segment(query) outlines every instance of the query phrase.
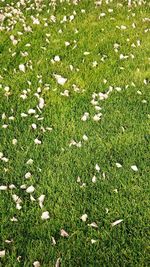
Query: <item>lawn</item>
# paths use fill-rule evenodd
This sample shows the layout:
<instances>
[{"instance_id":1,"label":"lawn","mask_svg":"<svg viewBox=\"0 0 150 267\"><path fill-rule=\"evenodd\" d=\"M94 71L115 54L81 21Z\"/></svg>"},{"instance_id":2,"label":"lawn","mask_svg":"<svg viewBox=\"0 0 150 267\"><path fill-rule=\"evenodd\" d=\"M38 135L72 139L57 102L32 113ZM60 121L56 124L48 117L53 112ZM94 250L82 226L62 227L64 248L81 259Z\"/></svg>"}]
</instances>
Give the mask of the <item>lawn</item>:
<instances>
[{"instance_id":1,"label":"lawn","mask_svg":"<svg viewBox=\"0 0 150 267\"><path fill-rule=\"evenodd\" d=\"M0 0L0 7L0 67L0 207L0 224L1 228L0 245L0 267L11 267L40 267L143 267L150 266L150 244L149 240L150 230L150 208L149 204L150 188L150 164L149 159L150 137L150 29L150 4L149 0L141 1L123 1L63 0L40 0L13 0Z\"/></svg>"}]
</instances>

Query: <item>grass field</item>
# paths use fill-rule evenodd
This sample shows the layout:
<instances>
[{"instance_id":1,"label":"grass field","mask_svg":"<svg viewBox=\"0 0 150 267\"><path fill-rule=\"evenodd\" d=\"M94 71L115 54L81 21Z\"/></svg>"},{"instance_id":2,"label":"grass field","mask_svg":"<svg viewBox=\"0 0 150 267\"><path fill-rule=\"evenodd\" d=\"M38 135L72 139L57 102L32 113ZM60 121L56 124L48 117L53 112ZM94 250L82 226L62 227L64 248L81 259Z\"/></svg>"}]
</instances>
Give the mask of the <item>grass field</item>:
<instances>
[{"instance_id":1,"label":"grass field","mask_svg":"<svg viewBox=\"0 0 150 267\"><path fill-rule=\"evenodd\" d=\"M35 0L21 1L0 0L1 9L0 18L1 27L0 50L0 161L0 223L1 227L0 246L0 266L13 267L25 266L60 267L143 267L150 266L149 220L150 216L149 202L150 190L150 168L149 153L150 129L149 125L150 119L150 82L150 4L149 0L141 1L103 1L61 1Z\"/></svg>"}]
</instances>

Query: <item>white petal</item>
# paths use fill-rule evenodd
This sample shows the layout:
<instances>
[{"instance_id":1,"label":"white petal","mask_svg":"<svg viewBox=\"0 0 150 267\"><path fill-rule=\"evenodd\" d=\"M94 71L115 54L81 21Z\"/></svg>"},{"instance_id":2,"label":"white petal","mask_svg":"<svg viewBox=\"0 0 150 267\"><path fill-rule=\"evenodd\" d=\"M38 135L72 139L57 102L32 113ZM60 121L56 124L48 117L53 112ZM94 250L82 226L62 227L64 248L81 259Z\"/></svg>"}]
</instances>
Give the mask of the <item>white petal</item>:
<instances>
[{"instance_id":1,"label":"white petal","mask_svg":"<svg viewBox=\"0 0 150 267\"><path fill-rule=\"evenodd\" d=\"M24 64L20 64L19 66L19 70L23 72L25 72L25 65Z\"/></svg>"},{"instance_id":2,"label":"white petal","mask_svg":"<svg viewBox=\"0 0 150 267\"><path fill-rule=\"evenodd\" d=\"M29 159L26 163L26 164L31 165L33 164L33 160L31 159Z\"/></svg>"},{"instance_id":3,"label":"white petal","mask_svg":"<svg viewBox=\"0 0 150 267\"><path fill-rule=\"evenodd\" d=\"M28 112L28 114L35 114L37 112L33 109L29 109Z\"/></svg>"},{"instance_id":4,"label":"white petal","mask_svg":"<svg viewBox=\"0 0 150 267\"><path fill-rule=\"evenodd\" d=\"M10 190L15 189L16 189L16 186L14 184L10 184L12 185L9 185L9 189L12 189Z\"/></svg>"},{"instance_id":5,"label":"white petal","mask_svg":"<svg viewBox=\"0 0 150 267\"><path fill-rule=\"evenodd\" d=\"M40 145L41 143L41 139L40 141L37 137L34 141L35 144Z\"/></svg>"},{"instance_id":6,"label":"white petal","mask_svg":"<svg viewBox=\"0 0 150 267\"><path fill-rule=\"evenodd\" d=\"M88 139L87 135L84 134L82 138L83 138L84 141L87 141Z\"/></svg>"},{"instance_id":7,"label":"white petal","mask_svg":"<svg viewBox=\"0 0 150 267\"><path fill-rule=\"evenodd\" d=\"M95 183L96 183L97 179L96 176L93 176L92 178L92 182Z\"/></svg>"},{"instance_id":8,"label":"white petal","mask_svg":"<svg viewBox=\"0 0 150 267\"><path fill-rule=\"evenodd\" d=\"M35 261L34 263L33 261L33 266L36 267L40 267L41 266L39 261Z\"/></svg>"},{"instance_id":9,"label":"white petal","mask_svg":"<svg viewBox=\"0 0 150 267\"><path fill-rule=\"evenodd\" d=\"M13 145L16 145L17 143L17 139L13 139L12 142Z\"/></svg>"},{"instance_id":10,"label":"white petal","mask_svg":"<svg viewBox=\"0 0 150 267\"><path fill-rule=\"evenodd\" d=\"M97 242L97 240L93 239L91 239L91 243L93 244Z\"/></svg>"},{"instance_id":11,"label":"white petal","mask_svg":"<svg viewBox=\"0 0 150 267\"><path fill-rule=\"evenodd\" d=\"M0 186L0 191L4 191L7 190L7 186L3 185Z\"/></svg>"},{"instance_id":12,"label":"white petal","mask_svg":"<svg viewBox=\"0 0 150 267\"><path fill-rule=\"evenodd\" d=\"M37 127L35 123L34 123L30 126L35 130Z\"/></svg>"},{"instance_id":13,"label":"white petal","mask_svg":"<svg viewBox=\"0 0 150 267\"><path fill-rule=\"evenodd\" d=\"M46 220L50 218L49 213L50 212L46 211L42 213L41 218L42 220Z\"/></svg>"},{"instance_id":14,"label":"white petal","mask_svg":"<svg viewBox=\"0 0 150 267\"><path fill-rule=\"evenodd\" d=\"M68 237L70 235L63 229L61 229L60 234L62 237Z\"/></svg>"},{"instance_id":15,"label":"white petal","mask_svg":"<svg viewBox=\"0 0 150 267\"><path fill-rule=\"evenodd\" d=\"M43 208L43 204L45 197L45 195L41 195L38 199L39 201L39 205L42 209Z\"/></svg>"},{"instance_id":16,"label":"white petal","mask_svg":"<svg viewBox=\"0 0 150 267\"><path fill-rule=\"evenodd\" d=\"M92 224L87 224L90 226L94 228L98 228L98 225L94 222L90 223Z\"/></svg>"},{"instance_id":17,"label":"white petal","mask_svg":"<svg viewBox=\"0 0 150 267\"><path fill-rule=\"evenodd\" d=\"M124 219L120 219L112 223L111 224L112 227L117 225L121 223L123 220Z\"/></svg>"},{"instance_id":18,"label":"white petal","mask_svg":"<svg viewBox=\"0 0 150 267\"><path fill-rule=\"evenodd\" d=\"M43 109L44 105L44 99L43 98L39 98L39 108L42 109Z\"/></svg>"},{"instance_id":19,"label":"white petal","mask_svg":"<svg viewBox=\"0 0 150 267\"><path fill-rule=\"evenodd\" d=\"M66 83L67 79L68 78L65 78L60 75L54 74L54 76L58 84L63 85Z\"/></svg>"},{"instance_id":20,"label":"white petal","mask_svg":"<svg viewBox=\"0 0 150 267\"><path fill-rule=\"evenodd\" d=\"M138 169L136 165L132 165L131 168L133 171L138 171Z\"/></svg>"},{"instance_id":21,"label":"white petal","mask_svg":"<svg viewBox=\"0 0 150 267\"><path fill-rule=\"evenodd\" d=\"M87 219L88 218L87 214L83 214L80 218L84 223Z\"/></svg>"},{"instance_id":22,"label":"white petal","mask_svg":"<svg viewBox=\"0 0 150 267\"><path fill-rule=\"evenodd\" d=\"M32 185L30 186L26 189L27 194L28 193L32 193L36 190L35 189Z\"/></svg>"},{"instance_id":23,"label":"white petal","mask_svg":"<svg viewBox=\"0 0 150 267\"><path fill-rule=\"evenodd\" d=\"M60 267L60 258L58 258L56 262L55 267Z\"/></svg>"},{"instance_id":24,"label":"white petal","mask_svg":"<svg viewBox=\"0 0 150 267\"><path fill-rule=\"evenodd\" d=\"M50 237L52 238L52 244L55 245L56 245L56 241L54 237Z\"/></svg>"},{"instance_id":25,"label":"white petal","mask_svg":"<svg viewBox=\"0 0 150 267\"><path fill-rule=\"evenodd\" d=\"M123 167L122 166L120 163L116 163L116 167L119 168Z\"/></svg>"},{"instance_id":26,"label":"white petal","mask_svg":"<svg viewBox=\"0 0 150 267\"><path fill-rule=\"evenodd\" d=\"M5 250L1 250L3 251L0 251L0 258L4 257L5 255Z\"/></svg>"},{"instance_id":27,"label":"white petal","mask_svg":"<svg viewBox=\"0 0 150 267\"><path fill-rule=\"evenodd\" d=\"M25 175L25 178L28 179L31 177L31 173L29 172L28 171Z\"/></svg>"},{"instance_id":28,"label":"white petal","mask_svg":"<svg viewBox=\"0 0 150 267\"><path fill-rule=\"evenodd\" d=\"M60 61L60 57L59 56L55 56L54 59L55 62L59 62Z\"/></svg>"},{"instance_id":29,"label":"white petal","mask_svg":"<svg viewBox=\"0 0 150 267\"><path fill-rule=\"evenodd\" d=\"M18 219L14 217L10 219L12 222L17 222L18 220Z\"/></svg>"},{"instance_id":30,"label":"white petal","mask_svg":"<svg viewBox=\"0 0 150 267\"><path fill-rule=\"evenodd\" d=\"M98 164L96 164L95 167L96 171L98 171L99 173L100 169L100 168Z\"/></svg>"}]
</instances>

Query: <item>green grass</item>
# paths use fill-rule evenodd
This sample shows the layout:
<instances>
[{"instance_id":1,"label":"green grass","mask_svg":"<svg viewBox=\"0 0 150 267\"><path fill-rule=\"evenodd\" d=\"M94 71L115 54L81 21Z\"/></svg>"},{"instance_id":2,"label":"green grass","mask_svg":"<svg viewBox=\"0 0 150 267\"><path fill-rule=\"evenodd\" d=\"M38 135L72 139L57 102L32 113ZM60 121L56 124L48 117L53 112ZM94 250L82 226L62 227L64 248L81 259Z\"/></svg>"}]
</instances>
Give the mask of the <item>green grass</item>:
<instances>
[{"instance_id":1,"label":"green grass","mask_svg":"<svg viewBox=\"0 0 150 267\"><path fill-rule=\"evenodd\" d=\"M136 0L129 8L126 1L113 1L107 4L105 0L100 7L95 7L94 1L81 1L77 4L57 1L55 10L49 5L52 1L44 1L40 5L42 10L30 8L35 6L36 1L30 0L18 8L17 1L5 1L0 3L2 14L9 13L11 5L22 13L17 18L23 18L27 26L31 26L33 32L25 32L23 26L24 22L17 20L16 15L12 16L11 21L16 20L16 25L10 30L10 22L7 17L2 23L0 46L0 85L0 116L5 112L6 118L1 120L0 131L0 150L9 161L5 162L0 159L0 185L15 185L17 189L0 191L0 222L1 226L0 251L5 249L6 255L1 259L0 266L8 267L33 266L33 262L39 261L42 267L50 267L55 266L57 259L61 258L61 267L116 267L131 266L145 267L150 265L149 218L150 173L149 154L150 130L149 126L150 114L149 57L150 45L149 22L143 20L150 15L149 1L145 1L142 5L138 5ZM111 85L113 89L105 101L99 101L102 117L100 121L95 122L92 118L97 112L91 102L93 93L107 92ZM38 100L35 94L39 86L41 90L40 96L44 98L45 105L41 112L37 109ZM32 195L36 201L31 201L30 196L27 192L19 187L24 184L35 186L35 191ZM52 73L60 74L68 79L64 86L58 85ZM43 120L39 120L32 114L23 119L20 113L27 113L30 108L34 108ZM12 197L14 193L22 199L22 209L18 211ZM44 206L41 210L37 199L41 194L45 195ZM31 91L26 99L19 98L23 91L29 87ZM48 211L51 217L44 222L41 217L43 211ZM81 147L69 146L71 140L83 142ZM31 17L38 15L40 25L33 25ZM50 59L59 54L61 61L52 64ZM85 112L89 112L90 118L85 122L80 120ZM10 34L20 41L15 47L10 39ZM68 232L69 237L65 238L60 235L61 228ZM25 74L19 70L19 64L25 64L26 68ZM119 219L124 220L113 228L110 224ZM33 176L28 180L23 177L29 170ZM6 85L10 87L10 96L5 96L5 90ZM40 128L53 127L53 131L43 132ZM99 228L93 228L87 225L95 221ZM88 218L86 222L81 221L82 214L87 214ZM50 15L56 16L56 24L50 21ZM65 89L69 91L69 97L61 96ZM42 141L41 145L34 144L35 137ZM119 44L118 52L113 51L115 42ZM34 161L31 166L25 164L31 157ZM135 164L139 170L135 173L130 167ZM76 12L74 20L69 22L69 16ZM79 93L73 90L73 84L80 88ZM120 60L120 54L130 56L126 59ZM28 61L32 60L32 70L26 65ZM36 131L31 128L32 122L37 124ZM101 169L99 173L94 169L97 163ZM83 141L82 137L85 133L88 137L88 141ZM68 22L60 23L65 14ZM98 178L95 184L91 181L94 175ZM23 57L20 52L28 52L28 57ZM18 141L16 145L11 144L14 137ZM122 25L127 26L125 30L117 29ZM95 60L98 64L95 68L91 65ZM10 221L13 216L17 218L17 222ZM99 18L100 13L106 13L105 17ZM56 245L52 245L52 236L56 241ZM117 162L121 164L122 168L115 167ZM44 27L45 17L49 26ZM10 115L16 117L13 121L9 119ZM12 243L8 244L4 241L12 239ZM76 182L79 175L81 179L81 183ZM87 51L91 53L86 56L82 54ZM65 46L66 41L70 42L70 46ZM9 125L6 129L1 126L5 124ZM115 87L121 87L121 91L117 91ZM96 240L95 244L90 243L92 239ZM106 54L105 61L100 59ZM111 14L107 9L114 9ZM139 39L142 45L136 44ZM71 72L69 65L74 67ZM63 33L57 33L61 28ZM24 33L19 37L18 32ZM49 90L45 89L49 83ZM32 45L26 48L27 43ZM20 262L16 259L21 256ZM85 13L80 12L85 8ZM83 182L87 185L82 187ZM132 47L133 42L136 47ZM76 43L77 47L73 49ZM16 55L12 56L15 51Z\"/></svg>"}]
</instances>

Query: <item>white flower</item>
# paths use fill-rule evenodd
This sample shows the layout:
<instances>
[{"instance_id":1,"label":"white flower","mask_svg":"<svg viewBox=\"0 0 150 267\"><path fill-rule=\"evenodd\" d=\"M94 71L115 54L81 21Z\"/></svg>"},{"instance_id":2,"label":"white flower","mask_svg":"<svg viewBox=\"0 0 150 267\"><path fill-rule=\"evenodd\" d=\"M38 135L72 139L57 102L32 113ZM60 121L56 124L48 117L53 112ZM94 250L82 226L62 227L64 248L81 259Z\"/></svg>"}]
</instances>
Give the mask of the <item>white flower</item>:
<instances>
[{"instance_id":1,"label":"white flower","mask_svg":"<svg viewBox=\"0 0 150 267\"><path fill-rule=\"evenodd\" d=\"M50 212L46 211L42 213L41 218L42 220L46 220L50 218L49 213Z\"/></svg>"},{"instance_id":2,"label":"white flower","mask_svg":"<svg viewBox=\"0 0 150 267\"><path fill-rule=\"evenodd\" d=\"M19 70L25 73L25 65L24 64L20 64L19 66Z\"/></svg>"},{"instance_id":3,"label":"white flower","mask_svg":"<svg viewBox=\"0 0 150 267\"><path fill-rule=\"evenodd\" d=\"M5 250L1 250L0 253L0 258L3 258L5 255Z\"/></svg>"},{"instance_id":4,"label":"white flower","mask_svg":"<svg viewBox=\"0 0 150 267\"><path fill-rule=\"evenodd\" d=\"M4 191L7 190L7 186L3 185L0 186L0 191Z\"/></svg>"},{"instance_id":5,"label":"white flower","mask_svg":"<svg viewBox=\"0 0 150 267\"><path fill-rule=\"evenodd\" d=\"M34 141L35 144L40 145L41 143L41 142L37 137Z\"/></svg>"},{"instance_id":6,"label":"white flower","mask_svg":"<svg viewBox=\"0 0 150 267\"><path fill-rule=\"evenodd\" d=\"M112 223L111 224L112 227L117 225L121 223L123 220L124 219L120 219Z\"/></svg>"},{"instance_id":7,"label":"white flower","mask_svg":"<svg viewBox=\"0 0 150 267\"><path fill-rule=\"evenodd\" d=\"M98 173L100 170L100 168L98 164L97 165L96 163L95 168Z\"/></svg>"},{"instance_id":8,"label":"white flower","mask_svg":"<svg viewBox=\"0 0 150 267\"><path fill-rule=\"evenodd\" d=\"M27 194L28 193L32 193L36 190L35 189L32 185L30 186L26 189Z\"/></svg>"},{"instance_id":9,"label":"white flower","mask_svg":"<svg viewBox=\"0 0 150 267\"><path fill-rule=\"evenodd\" d=\"M136 165L132 165L131 168L133 171L138 171L138 169Z\"/></svg>"},{"instance_id":10,"label":"white flower","mask_svg":"<svg viewBox=\"0 0 150 267\"><path fill-rule=\"evenodd\" d=\"M31 177L31 173L29 172L28 171L25 175L25 178L28 179Z\"/></svg>"},{"instance_id":11,"label":"white flower","mask_svg":"<svg viewBox=\"0 0 150 267\"><path fill-rule=\"evenodd\" d=\"M33 266L36 267L40 267L41 266L39 261L35 261L34 263L33 261Z\"/></svg>"},{"instance_id":12,"label":"white flower","mask_svg":"<svg viewBox=\"0 0 150 267\"><path fill-rule=\"evenodd\" d=\"M84 223L87 219L88 218L87 214L83 214L80 218Z\"/></svg>"},{"instance_id":13,"label":"white flower","mask_svg":"<svg viewBox=\"0 0 150 267\"><path fill-rule=\"evenodd\" d=\"M122 166L120 163L116 163L116 167L119 168L123 167Z\"/></svg>"}]
</instances>

